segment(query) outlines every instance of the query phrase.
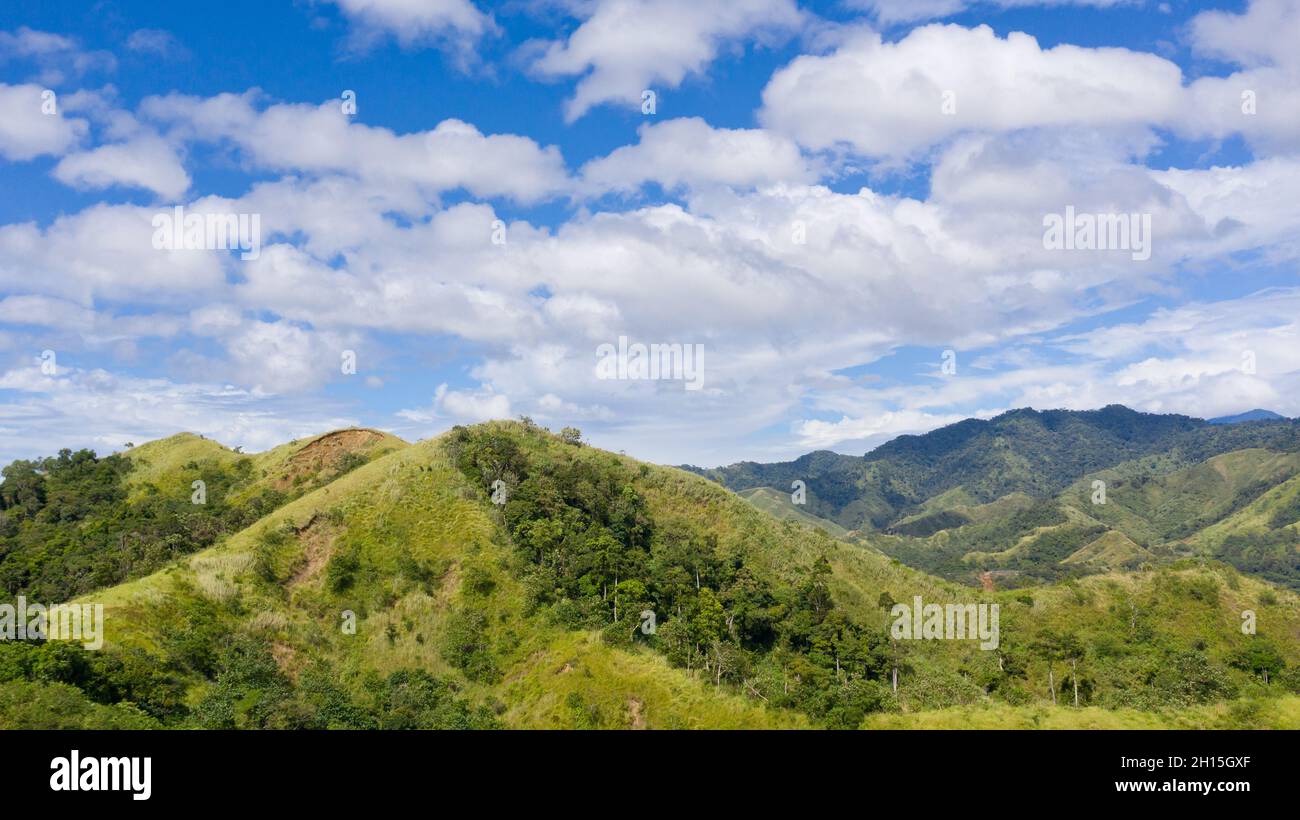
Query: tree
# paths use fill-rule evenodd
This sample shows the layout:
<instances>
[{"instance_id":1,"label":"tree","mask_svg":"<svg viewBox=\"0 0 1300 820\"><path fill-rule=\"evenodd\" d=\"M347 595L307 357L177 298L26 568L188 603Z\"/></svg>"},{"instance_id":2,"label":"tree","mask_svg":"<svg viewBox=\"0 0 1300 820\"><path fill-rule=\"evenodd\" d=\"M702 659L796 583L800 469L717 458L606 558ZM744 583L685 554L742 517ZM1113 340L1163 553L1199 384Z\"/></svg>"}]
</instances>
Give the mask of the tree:
<instances>
[{"instance_id":1,"label":"tree","mask_svg":"<svg viewBox=\"0 0 1300 820\"><path fill-rule=\"evenodd\" d=\"M564 427L560 432L561 439L564 443L579 446L583 445L581 432L578 428L572 427Z\"/></svg>"},{"instance_id":2,"label":"tree","mask_svg":"<svg viewBox=\"0 0 1300 820\"><path fill-rule=\"evenodd\" d=\"M1083 652L1082 645L1074 635L1058 633L1050 629L1044 629L1033 643L1034 650L1048 661L1049 687L1053 704L1057 705L1057 695L1054 674L1054 663L1069 658L1074 673L1075 705L1078 706L1077 661Z\"/></svg>"},{"instance_id":3,"label":"tree","mask_svg":"<svg viewBox=\"0 0 1300 820\"><path fill-rule=\"evenodd\" d=\"M832 571L828 559L823 555L815 561L804 587L804 595L805 601L815 614L816 619L819 623L834 606L829 587Z\"/></svg>"},{"instance_id":4,"label":"tree","mask_svg":"<svg viewBox=\"0 0 1300 820\"><path fill-rule=\"evenodd\" d=\"M1072 633L1061 636L1059 645L1062 656L1070 661L1073 690L1073 700L1075 708L1079 708L1079 687L1077 671L1077 664L1084 652L1083 643Z\"/></svg>"},{"instance_id":5,"label":"tree","mask_svg":"<svg viewBox=\"0 0 1300 820\"><path fill-rule=\"evenodd\" d=\"M1262 636L1256 634L1247 646L1235 652L1230 661L1230 666L1262 677L1266 685L1283 670L1286 663L1271 642Z\"/></svg>"},{"instance_id":6,"label":"tree","mask_svg":"<svg viewBox=\"0 0 1300 820\"><path fill-rule=\"evenodd\" d=\"M692 620L692 636L697 644L703 646L724 635L725 612L715 593L709 587L704 587L698 592L696 602L696 611Z\"/></svg>"}]
</instances>

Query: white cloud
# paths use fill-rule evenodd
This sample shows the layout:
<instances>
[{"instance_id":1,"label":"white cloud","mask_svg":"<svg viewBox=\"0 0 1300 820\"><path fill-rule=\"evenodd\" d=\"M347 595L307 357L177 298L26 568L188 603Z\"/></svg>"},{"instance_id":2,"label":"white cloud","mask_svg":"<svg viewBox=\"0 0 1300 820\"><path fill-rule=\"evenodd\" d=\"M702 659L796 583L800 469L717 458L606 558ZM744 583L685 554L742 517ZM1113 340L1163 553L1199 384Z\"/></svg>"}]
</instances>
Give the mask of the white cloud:
<instances>
[{"instance_id":1,"label":"white cloud","mask_svg":"<svg viewBox=\"0 0 1300 820\"><path fill-rule=\"evenodd\" d=\"M65 334L73 334L83 343L94 346L153 337L168 337L176 335L184 327L180 319L169 315L156 313L144 315L115 315L106 311L98 311L66 300L34 295L12 295L0 300L0 324L46 328Z\"/></svg>"},{"instance_id":2,"label":"white cloud","mask_svg":"<svg viewBox=\"0 0 1300 820\"><path fill-rule=\"evenodd\" d=\"M87 124L84 120L64 118L55 98L55 113L43 113L48 109L45 95L48 90L36 85L8 85L0 82L0 157L13 161L22 161L45 155L59 156L74 147L87 133Z\"/></svg>"},{"instance_id":3,"label":"white cloud","mask_svg":"<svg viewBox=\"0 0 1300 820\"><path fill-rule=\"evenodd\" d=\"M102 145L91 150L64 157L54 169L54 176L66 184L81 188L100 189L115 186L137 187L153 191L164 199L174 200L184 194L191 182L173 146L155 136L142 136L123 143Z\"/></svg>"},{"instance_id":4,"label":"white cloud","mask_svg":"<svg viewBox=\"0 0 1300 820\"><path fill-rule=\"evenodd\" d=\"M572 123L596 105L610 102L640 106L643 89L677 88L688 75L701 74L726 45L794 31L802 26L805 19L793 0L730 0L716 3L693 0L598 0L590 5L590 16L565 40L550 41L532 63L533 70L542 77L580 77L574 95L565 105L565 119Z\"/></svg>"},{"instance_id":5,"label":"white cloud","mask_svg":"<svg viewBox=\"0 0 1300 820\"><path fill-rule=\"evenodd\" d=\"M187 383L158 378L138 378L96 369L81 369L61 358L58 375L42 375L38 361L0 372L0 390L13 394L0 408L0 428L22 429L23 436L0 436L0 460L47 455L60 447L88 447L102 453L122 449L127 441L138 443L185 431L200 433L229 446L240 446L249 451L263 450L292 439L358 424L357 420L322 403L287 402L218 383L205 382Z\"/></svg>"},{"instance_id":6,"label":"white cloud","mask_svg":"<svg viewBox=\"0 0 1300 820\"><path fill-rule=\"evenodd\" d=\"M1193 46L1202 53L1237 63L1244 66L1295 64L1300 61L1300 0L1252 0L1243 14L1214 10L1199 13L1190 23L1190 36Z\"/></svg>"},{"instance_id":7,"label":"white cloud","mask_svg":"<svg viewBox=\"0 0 1300 820\"><path fill-rule=\"evenodd\" d=\"M13 32L0 31L0 64L12 61L32 63L37 67L37 72L30 79L48 86L56 86L92 72L112 72L116 67L116 60L111 53L104 51L84 51L74 38L49 32L40 31L24 26Z\"/></svg>"},{"instance_id":8,"label":"white cloud","mask_svg":"<svg viewBox=\"0 0 1300 820\"><path fill-rule=\"evenodd\" d=\"M496 392L490 385L483 385L473 390L452 390L444 383L438 386L433 401L433 412L409 409L398 411L397 415L409 421L426 424L438 418L445 418L460 422L474 423L496 419L508 419L512 417L511 404L507 396Z\"/></svg>"},{"instance_id":9,"label":"white cloud","mask_svg":"<svg viewBox=\"0 0 1300 820\"><path fill-rule=\"evenodd\" d=\"M1144 412L1180 413L1208 419L1262 406L1288 416L1300 416L1300 320L1300 288L1274 289L1220 302L1193 302L1177 308L1156 310L1146 319L1037 342L1040 349L1060 351L1073 358L1069 364L1050 364L1034 359L1005 362L1002 371L991 373L959 367L956 375L930 379L928 384L878 389L864 387L818 397L821 410L842 413L838 421L809 419L795 427L804 446L862 449L901 432L923 432L967 416L985 417L1013 407L1088 409L1119 403Z\"/></svg>"},{"instance_id":10,"label":"white cloud","mask_svg":"<svg viewBox=\"0 0 1300 820\"><path fill-rule=\"evenodd\" d=\"M670 119L641 127L637 141L591 161L573 178L558 151L521 136L487 135L458 119L406 134L349 120L337 105L266 104L259 94L151 97L135 116L112 109L110 92L87 92L77 103L96 128L100 147L66 158L55 174L81 186L142 185L164 196L183 195L181 164L140 167L113 151L157 139L173 158L209 144L259 178L242 197L200 197L186 209L259 213L266 241L260 259L239 263L227 254L154 251L149 209L102 205L43 224L0 226L0 306L0 352L26 355L59 334L89 345L178 336L166 363L174 382L79 374L78 409L54 435L93 411L160 425L173 417L95 398L94 386L144 402L151 390L203 412L185 382L229 382L232 405L214 411L231 430L246 413L261 435L285 432L279 421L342 415L306 410L301 395L336 377L342 348L362 349L363 378L379 385L421 375L371 371L379 341L463 365L471 386L440 386L431 405L397 413L417 425L528 414L556 425L581 424L593 442L662 460L710 463L763 454L753 443L784 429L777 458L807 447L869 442L1014 404L1087 407L1118 401L1147 409L1210 411L1246 396L1282 411L1294 385L1289 324L1245 324L1245 308L1212 329L1193 311L1104 337L1056 339L1062 328L1157 292L1173 294L1185 265L1232 272L1238 251L1279 263L1298 260L1300 162L1283 150L1296 126L1276 111L1286 71L1262 59L1235 75L1183 84L1178 66L1154 56L1117 49L1040 48L1030 37L940 26L917 30L896 44L858 33L824 56L797 59L768 86L770 128L714 128L701 119ZM1150 213L1156 230L1152 259L1136 265L1128 254L1063 253L1042 247L1042 216L1070 205L1081 211ZM727 28L721 5L627 3L633 13L671 9L659 27L685 26L683 52L668 50L664 70L678 82L762 29L750 24L782 4L747 4L754 18ZM681 383L597 380L594 350L622 335L638 341L705 345L704 390L687 392ZM837 191L816 184L835 160L799 148L820 149L846 144L884 157L925 152L933 168L925 197ZM1202 133L1246 133L1253 147L1270 139L1277 153L1241 167L1154 171L1139 162L1159 145L1152 124ZM438 202L446 191L532 204L572 193L639 192L651 184L671 189L673 202L602 213L585 210L543 228L510 216L510 203ZM843 375L906 346L961 350L962 376L889 387ZM634 96L660 69L637 61L663 44L653 26L638 47L577 61L580 107L605 101L600 82L630 76ZM1264 88L1255 132L1224 114L1244 77ZM1232 369L1236 348L1200 349L1178 335L1255 343L1263 355L1255 376ZM943 121L936 90L951 77L958 81L955 118ZM16 404L0 426L25 430L20 414L45 412L44 398ZM598 1L585 25L610 18L618 4ZM1197 93L1222 121L1186 108ZM505 245L489 241L497 219L509 222ZM554 52L582 51L581 28ZM226 395L223 387L198 389L194 396ZM1044 354L1005 356L1002 346Z\"/></svg>"},{"instance_id":11,"label":"white cloud","mask_svg":"<svg viewBox=\"0 0 1300 820\"><path fill-rule=\"evenodd\" d=\"M845 6L866 11L881 24L886 25L947 17L978 6L1003 9L1036 6L1050 7L1063 6L1087 6L1105 8L1140 5L1144 0L845 0Z\"/></svg>"},{"instance_id":12,"label":"white cloud","mask_svg":"<svg viewBox=\"0 0 1300 820\"><path fill-rule=\"evenodd\" d=\"M410 334L415 341L447 334L469 344L478 388L445 391L433 407L405 411L401 418L424 424L439 418L469 420L522 413L586 428L594 440L664 460L712 463L757 454L742 441L800 416L812 422L789 446L841 436L889 435L863 414L863 407L880 407L872 417L911 410L941 421L969 405L984 409L1015 398L1037 402L1115 399L1117 391L1086 368L1026 369L1021 383L963 378L925 407L881 391L861 389L832 372L874 361L901 345L962 348L1016 343L1157 289L1178 260L1283 244L1297 216L1282 205L1294 181L1282 163L1182 177L1128 163L1129 143L1049 131L1023 135L961 139L939 159L929 200L874 193L839 194L819 186L772 186L756 190L692 192L685 205L644 206L624 213L580 214L552 231L512 222L503 247L488 241L495 210L467 202L408 223L383 218L394 204L365 181L334 177L261 183L240 200L201 199L193 208L263 213L265 233L297 238L265 245L260 259L238 264L239 280L208 292L187 289L184 280L157 280L145 299L158 303L222 299L229 307L195 314L191 331L215 338L223 359L175 359L183 373L214 373L246 389L303 390L337 372L339 349L376 332ZM1041 216L1068 203L1097 210L1129 208L1151 212L1161 232L1151 262L1044 250ZM705 391L688 394L679 383L599 381L594 374L595 348L622 335L638 341L706 345ZM126 282L101 282L95 291L121 295ZM244 318L265 312L280 317L271 328ZM1220 234L1213 227L1234 220L1246 227ZM79 280L76 273L48 278L67 287ZM791 228L803 222L806 244L797 244ZM902 414L897 423L922 424L925 417Z\"/></svg>"},{"instance_id":13,"label":"white cloud","mask_svg":"<svg viewBox=\"0 0 1300 820\"><path fill-rule=\"evenodd\" d=\"M171 138L207 142L228 141L238 146L252 167L281 171L353 175L373 184L401 188L418 187L434 193L462 188L479 197L503 196L533 202L555 195L567 186L567 173L558 148L543 148L529 138L511 135L485 135L468 123L452 119L445 120L429 131L398 135L388 129L353 123L342 111L340 101L315 106L304 104L277 104L260 111L253 106L256 91L241 95L223 94L207 99L177 95L148 98L140 106L144 116L169 127Z\"/></svg>"},{"instance_id":14,"label":"white cloud","mask_svg":"<svg viewBox=\"0 0 1300 820\"><path fill-rule=\"evenodd\" d=\"M1189 101L1178 127L1191 135L1221 139L1241 132L1258 155L1300 152L1300 48L1300 0L1253 0L1243 15L1212 11L1200 13L1189 25L1191 43L1198 52L1244 66L1243 70L1225 77L1204 76L1188 87Z\"/></svg>"},{"instance_id":15,"label":"white cloud","mask_svg":"<svg viewBox=\"0 0 1300 820\"><path fill-rule=\"evenodd\" d=\"M850 442L860 442L865 448L901 434L924 432L963 420L966 416L954 414L940 415L910 410L902 410L897 412L885 411L876 416L852 418L844 415L837 423L818 420L806 420L797 425L798 445L809 450L825 449Z\"/></svg>"},{"instance_id":16,"label":"white cloud","mask_svg":"<svg viewBox=\"0 0 1300 820\"><path fill-rule=\"evenodd\" d=\"M169 59L179 59L188 58L189 54L187 49L167 30L143 28L132 32L126 42L126 49L136 53Z\"/></svg>"},{"instance_id":17,"label":"white cloud","mask_svg":"<svg viewBox=\"0 0 1300 820\"><path fill-rule=\"evenodd\" d=\"M0 226L0 289L12 293L34 293L56 296L87 305L104 301L143 304L171 303L210 295L225 283L225 258L219 251L157 250L152 246L154 209L99 204L72 215L58 217L44 230L29 222Z\"/></svg>"},{"instance_id":18,"label":"white cloud","mask_svg":"<svg viewBox=\"0 0 1300 820\"><path fill-rule=\"evenodd\" d=\"M657 183L666 189L695 188L717 185L745 188L782 184L812 183L818 176L813 164L803 157L797 145L784 137L759 129L735 129L713 128L700 118L681 118L640 127L638 144L621 147L604 157L590 161L582 169L583 181L594 191L634 191L647 182Z\"/></svg>"},{"instance_id":19,"label":"white cloud","mask_svg":"<svg viewBox=\"0 0 1300 820\"><path fill-rule=\"evenodd\" d=\"M1051 126L1139 127L1172 119L1182 103L1181 72L1177 65L1154 55L1117 48L1091 49L1064 44L1044 50L1033 37L1016 31L1001 39L987 25L974 28L937 24L915 29L898 42L884 42L877 33L861 29L829 55L803 55L775 73L764 91L760 120L765 126L818 150L846 144L864 155L898 157L913 155L960 132L971 130L1000 131Z\"/></svg>"},{"instance_id":20,"label":"white cloud","mask_svg":"<svg viewBox=\"0 0 1300 820\"><path fill-rule=\"evenodd\" d=\"M482 12L469 0L325 0L337 5L354 24L353 47L360 49L369 48L385 36L391 36L403 47L422 45L445 45L465 56L481 38L497 30L491 18Z\"/></svg>"},{"instance_id":21,"label":"white cloud","mask_svg":"<svg viewBox=\"0 0 1300 820\"><path fill-rule=\"evenodd\" d=\"M1186 85L1179 65L1154 54L1120 48L1087 48L1063 44L1044 50L1033 37L1016 31L999 38L991 28L933 24L914 29L897 42L885 42L878 33L858 25L835 29L835 48L826 54L802 55L775 73L764 90L759 119L765 126L813 149L845 147L858 154L897 161L920 159L934 146L966 132L1010 133L1019 129L1070 128L1099 132L1167 128L1184 137L1222 139L1241 133L1259 155L1300 151L1300 54L1293 46L1300 34L1300 4L1297 0L1255 1L1244 15L1207 11L1191 22L1192 45L1203 53L1235 61L1246 68L1227 76L1204 76Z\"/></svg>"}]
</instances>

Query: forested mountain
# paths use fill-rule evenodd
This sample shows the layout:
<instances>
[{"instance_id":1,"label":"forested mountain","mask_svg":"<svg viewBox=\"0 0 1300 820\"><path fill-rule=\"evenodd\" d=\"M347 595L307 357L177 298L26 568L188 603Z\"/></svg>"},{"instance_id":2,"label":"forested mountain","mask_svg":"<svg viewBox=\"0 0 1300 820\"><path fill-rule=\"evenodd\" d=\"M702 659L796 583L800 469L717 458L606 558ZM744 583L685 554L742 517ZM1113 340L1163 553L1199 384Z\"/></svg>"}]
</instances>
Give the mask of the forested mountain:
<instances>
[{"instance_id":1,"label":"forested mountain","mask_svg":"<svg viewBox=\"0 0 1300 820\"><path fill-rule=\"evenodd\" d=\"M1014 410L989 420L968 420L923 435L899 437L860 458L821 452L782 464L743 464L698 472L746 494L782 492L791 507L790 485L797 479L808 489L800 512L920 569L971 585L995 580L1000 586L1021 586L1184 557L1214 557L1269 580L1300 589L1300 479L1300 423L1276 417L1222 424L1183 416L1147 414L1114 405L1095 412Z\"/></svg>"},{"instance_id":2,"label":"forested mountain","mask_svg":"<svg viewBox=\"0 0 1300 820\"><path fill-rule=\"evenodd\" d=\"M86 591L78 601L105 605L106 647L97 653L69 643L0 642L0 727L45 726L251 728L701 727L938 725L974 710L991 720L1098 726L1300 726L1300 597L1217 562L1165 560L1135 568L1098 567L1088 577L1018 589L958 583L903 566L872 544L833 539L806 513L782 522L712 481L584 446L576 430L554 435L526 421L463 427L414 445L347 430L252 457L211 451L209 463L193 456L194 438L178 437L142 447L130 458L69 454L31 468L44 488L6 496L20 533L39 525L59 534L62 560L84 566L91 586L102 563L132 581ZM78 559L78 533L107 527L113 508L135 518L137 499L156 496L171 505L192 504L192 481L219 463L235 477L222 486L229 510L279 487L275 507L247 527L225 517L210 546L187 540L160 564L96 539ZM907 640L892 631L894 604L920 598L932 604L997 605L1002 615L996 647L969 640ZM1072 528L1107 527L1066 511L1065 495L1047 502L1022 492L950 513L969 520L956 529L881 538L924 541L1009 520L1048 532L1063 515ZM51 498L64 510L92 487L107 488L77 516L52 516ZM1082 558L1117 561L1130 547L1114 535ZM1282 475L1292 465L1262 457L1250 468L1257 477ZM971 540L995 553L1016 547L989 532ZM34 566L31 550L9 551L0 562ZM900 464L916 458L915 443L893 449ZM1256 635L1239 629L1246 609L1258 619ZM1171 430L1198 428L1178 419Z\"/></svg>"},{"instance_id":3,"label":"forested mountain","mask_svg":"<svg viewBox=\"0 0 1300 820\"><path fill-rule=\"evenodd\" d=\"M1233 424L1250 421L1273 420L1285 420L1285 417L1272 411L1261 409L1256 409L1237 414L1209 419L1209 422L1215 424Z\"/></svg>"},{"instance_id":4,"label":"forested mountain","mask_svg":"<svg viewBox=\"0 0 1300 820\"><path fill-rule=\"evenodd\" d=\"M1016 409L988 420L969 419L922 435L903 435L858 458L819 450L791 462L764 464L749 462L713 469L685 468L713 479L736 491L768 486L789 492L793 480L805 481L808 491L808 512L833 521L850 530L882 530L947 492L967 502L986 503L1015 492L1043 498L1060 491L1085 474L1149 456L1159 456L1163 468L1171 469L1196 463L1218 454L1254 446L1285 451L1300 449L1300 422L1287 420L1220 425L1185 416L1140 413L1116 404L1094 411Z\"/></svg>"}]
</instances>

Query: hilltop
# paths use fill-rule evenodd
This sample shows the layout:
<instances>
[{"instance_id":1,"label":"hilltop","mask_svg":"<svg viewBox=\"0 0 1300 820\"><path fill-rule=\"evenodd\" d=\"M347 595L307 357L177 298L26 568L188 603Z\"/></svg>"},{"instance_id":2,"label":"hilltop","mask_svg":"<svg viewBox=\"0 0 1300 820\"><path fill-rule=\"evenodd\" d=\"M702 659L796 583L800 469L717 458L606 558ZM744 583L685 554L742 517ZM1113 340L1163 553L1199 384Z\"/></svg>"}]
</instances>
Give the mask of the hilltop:
<instances>
[{"instance_id":1,"label":"hilltop","mask_svg":"<svg viewBox=\"0 0 1300 820\"><path fill-rule=\"evenodd\" d=\"M246 455L195 434L183 433L98 459L93 452L65 450L47 459L16 461L4 468L0 497L0 588L8 597L23 594L32 599L58 601L148 572L175 558L216 543L219 538L242 529L282 505L386 453L407 446L401 439L377 431L353 428L292 442L262 453Z\"/></svg>"},{"instance_id":2,"label":"hilltop","mask_svg":"<svg viewBox=\"0 0 1300 820\"><path fill-rule=\"evenodd\" d=\"M1272 411L1261 409L1255 409L1234 415L1213 418L1208 420L1210 424L1233 424L1254 421L1268 421L1285 420L1285 417Z\"/></svg>"}]
</instances>

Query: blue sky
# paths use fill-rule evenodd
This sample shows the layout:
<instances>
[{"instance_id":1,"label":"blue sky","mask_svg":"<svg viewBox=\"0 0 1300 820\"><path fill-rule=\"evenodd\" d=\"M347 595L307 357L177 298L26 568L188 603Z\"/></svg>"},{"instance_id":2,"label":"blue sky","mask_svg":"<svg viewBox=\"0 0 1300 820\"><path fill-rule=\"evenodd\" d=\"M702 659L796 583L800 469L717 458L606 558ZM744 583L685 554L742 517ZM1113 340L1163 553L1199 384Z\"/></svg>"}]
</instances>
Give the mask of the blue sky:
<instances>
[{"instance_id":1,"label":"blue sky","mask_svg":"<svg viewBox=\"0 0 1300 820\"><path fill-rule=\"evenodd\" d=\"M579 426L595 444L659 462L705 464L785 458L822 448L857 454L891 437L1020 406L1090 408L1112 403L1206 417L1261 407L1300 416L1296 273L1300 242L1300 1L1203 3L1096 0L742 0L715 4L684 0L334 0L224 3L219 10L140 2L19 2L0 10L0 458L30 457L77 445L104 452L187 429L251 450L353 423L422 439L454 424L525 414L550 427ZM181 205L190 214L258 217L256 259L220 248L156 247L154 220ZM620 341L702 349L701 379L600 379L599 350ZM1067 210L1151 226L1119 247L1050 248L1044 221Z\"/></svg>"}]
</instances>

